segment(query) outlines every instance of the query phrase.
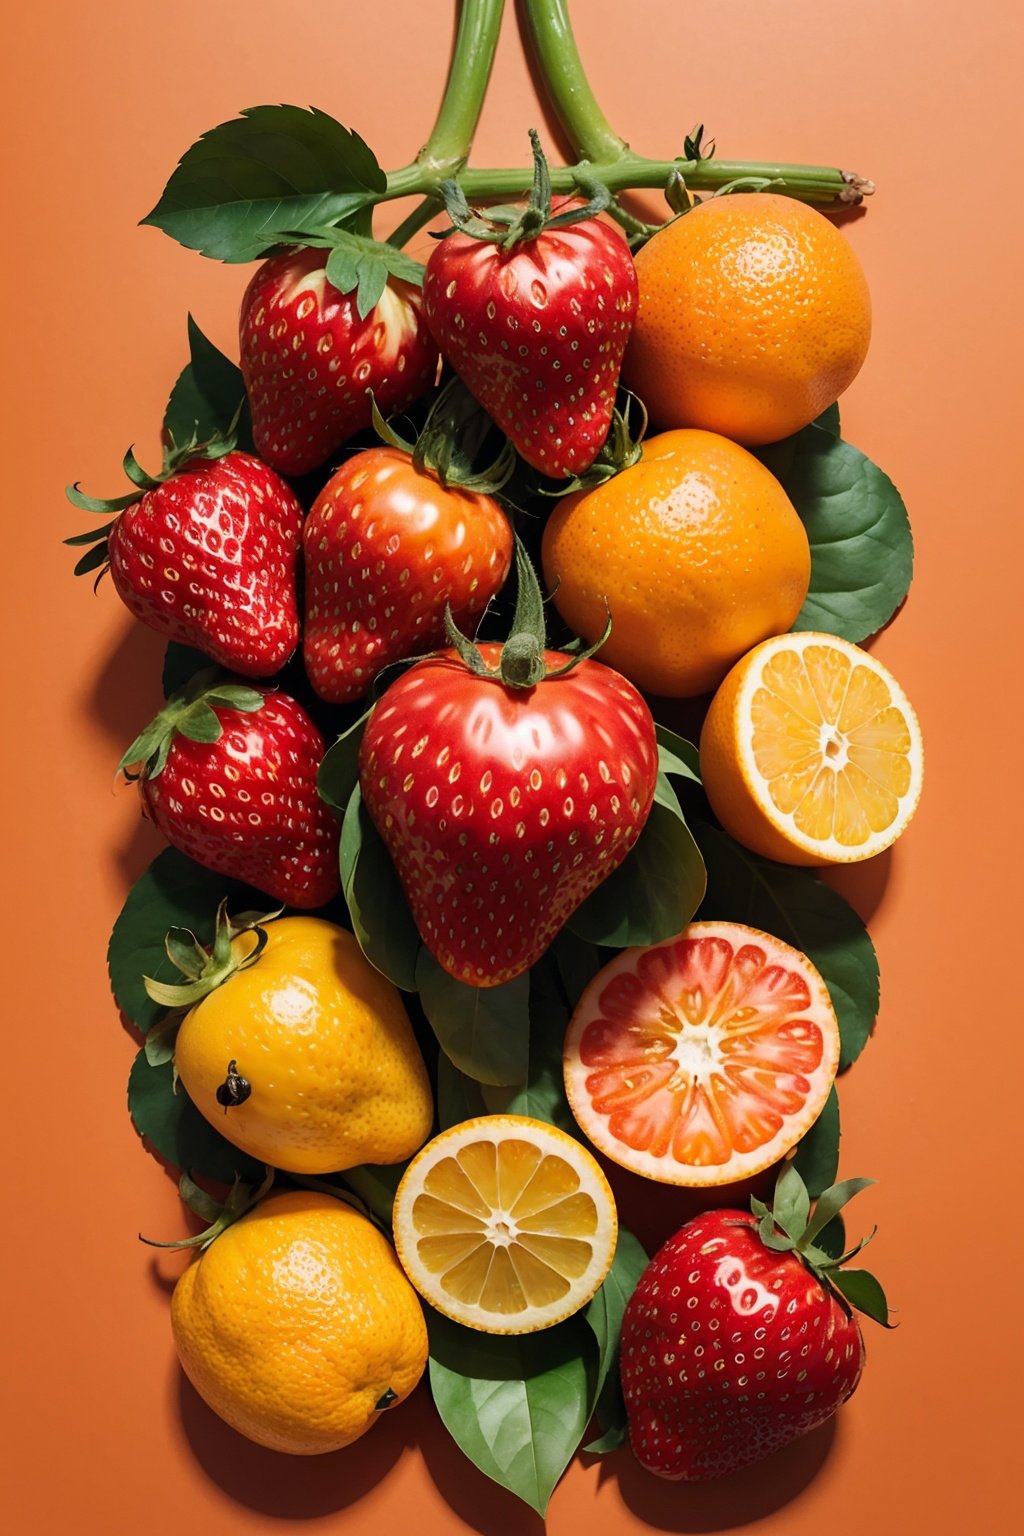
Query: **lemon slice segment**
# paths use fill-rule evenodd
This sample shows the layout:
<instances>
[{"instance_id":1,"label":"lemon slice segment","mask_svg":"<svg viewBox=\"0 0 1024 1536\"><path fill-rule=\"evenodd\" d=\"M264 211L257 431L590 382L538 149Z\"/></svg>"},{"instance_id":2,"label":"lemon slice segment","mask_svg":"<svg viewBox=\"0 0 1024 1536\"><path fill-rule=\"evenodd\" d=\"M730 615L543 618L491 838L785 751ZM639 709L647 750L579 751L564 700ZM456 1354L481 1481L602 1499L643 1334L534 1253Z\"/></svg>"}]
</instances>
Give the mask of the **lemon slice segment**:
<instances>
[{"instance_id":1,"label":"lemon slice segment","mask_svg":"<svg viewBox=\"0 0 1024 1536\"><path fill-rule=\"evenodd\" d=\"M849 862L871 857L892 844L909 823L919 800L923 774L923 744L915 712L895 677L870 654L833 635L806 633L775 637L756 647L731 670L712 702L701 737L701 759L705 790L723 827L743 845L772 859L798 864Z\"/></svg>"},{"instance_id":2,"label":"lemon slice segment","mask_svg":"<svg viewBox=\"0 0 1024 1536\"><path fill-rule=\"evenodd\" d=\"M552 1325L582 1308L597 1291L610 1267L617 1239L617 1217L613 1194L597 1162L577 1141L551 1125L521 1116L485 1116L451 1127L429 1142L413 1159L399 1185L393 1209L394 1238L400 1262L413 1285L430 1304L457 1322L487 1332L507 1334L532 1332Z\"/></svg>"}]
</instances>

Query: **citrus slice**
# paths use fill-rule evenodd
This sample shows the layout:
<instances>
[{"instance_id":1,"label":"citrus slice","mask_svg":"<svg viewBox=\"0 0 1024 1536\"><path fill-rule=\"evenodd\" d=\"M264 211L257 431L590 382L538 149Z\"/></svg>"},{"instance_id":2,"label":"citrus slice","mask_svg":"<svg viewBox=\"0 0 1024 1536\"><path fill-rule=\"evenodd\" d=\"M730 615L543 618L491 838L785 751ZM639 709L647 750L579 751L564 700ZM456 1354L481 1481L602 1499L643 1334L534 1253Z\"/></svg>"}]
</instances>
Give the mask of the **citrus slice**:
<instances>
[{"instance_id":1,"label":"citrus slice","mask_svg":"<svg viewBox=\"0 0 1024 1536\"><path fill-rule=\"evenodd\" d=\"M636 1173L660 1182L691 1186L719 1185L745 1179L782 1158L819 1117L836 1074L839 1057L839 1029L826 985L806 956L770 935L740 924L692 923L680 936L651 947L625 950L588 985L569 1022L563 1060L566 1091L573 1114L590 1141L607 1156Z\"/></svg>"},{"instance_id":2,"label":"citrus slice","mask_svg":"<svg viewBox=\"0 0 1024 1536\"><path fill-rule=\"evenodd\" d=\"M533 1332L556 1323L584 1306L599 1288L611 1264L617 1240L617 1217L613 1194L594 1157L574 1139L549 1124L519 1116L482 1116L447 1129L428 1143L412 1160L397 1189L393 1213L393 1230L398 1257L411 1283L430 1304L459 1323L487 1332L505 1334Z\"/></svg>"},{"instance_id":3,"label":"citrus slice","mask_svg":"<svg viewBox=\"0 0 1024 1536\"><path fill-rule=\"evenodd\" d=\"M921 792L924 747L914 711L898 682L879 661L854 645L828 634L802 633L774 637L755 647L730 671L712 701L701 736L700 753L704 787L712 807L726 831L747 848L781 862L808 865L861 860L873 856L892 844L910 822Z\"/></svg>"}]
</instances>

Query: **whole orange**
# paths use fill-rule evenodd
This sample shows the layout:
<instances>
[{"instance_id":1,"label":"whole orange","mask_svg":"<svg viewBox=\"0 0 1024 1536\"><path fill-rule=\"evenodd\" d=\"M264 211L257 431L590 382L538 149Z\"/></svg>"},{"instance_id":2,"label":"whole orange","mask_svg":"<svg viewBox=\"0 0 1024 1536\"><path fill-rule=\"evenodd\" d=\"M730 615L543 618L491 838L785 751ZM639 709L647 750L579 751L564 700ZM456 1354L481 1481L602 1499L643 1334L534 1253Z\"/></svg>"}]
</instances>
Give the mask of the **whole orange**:
<instances>
[{"instance_id":1,"label":"whole orange","mask_svg":"<svg viewBox=\"0 0 1024 1536\"><path fill-rule=\"evenodd\" d=\"M694 426L717 431L749 446L779 440L808 424L849 386L864 361L870 337L870 298L862 269L848 242L821 212L782 195L757 193L722 196L705 202L663 228L638 253L639 308L623 367L623 380L643 399L653 420L662 427Z\"/></svg>"},{"instance_id":2,"label":"whole orange","mask_svg":"<svg viewBox=\"0 0 1024 1536\"><path fill-rule=\"evenodd\" d=\"M594 489L563 497L545 527L542 549L544 575L557 609L570 627L590 644L599 639L610 611L613 627L599 657L649 693L685 698L714 689L737 659L759 641L789 629L807 596L811 556L805 529L781 485L750 452L722 436L694 429L659 434L643 444L640 460Z\"/></svg>"}]
</instances>

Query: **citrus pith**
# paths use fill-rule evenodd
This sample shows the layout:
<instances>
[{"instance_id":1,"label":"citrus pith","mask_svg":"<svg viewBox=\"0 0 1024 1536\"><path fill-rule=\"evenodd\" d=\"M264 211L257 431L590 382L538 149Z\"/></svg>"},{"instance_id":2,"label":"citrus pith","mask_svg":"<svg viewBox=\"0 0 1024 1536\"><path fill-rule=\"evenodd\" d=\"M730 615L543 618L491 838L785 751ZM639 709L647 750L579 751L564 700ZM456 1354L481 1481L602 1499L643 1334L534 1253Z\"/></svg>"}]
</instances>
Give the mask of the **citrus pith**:
<instances>
[{"instance_id":1,"label":"citrus pith","mask_svg":"<svg viewBox=\"0 0 1024 1536\"><path fill-rule=\"evenodd\" d=\"M732 1183L749 1177L782 1158L819 1116L835 1077L839 1058L839 1029L826 985L807 957L774 937L740 924L692 923L682 934L653 947L625 950L598 974L582 995L567 1030L563 1061L566 1092L574 1115L589 1140L607 1156L636 1173L660 1182L697 1187Z\"/></svg>"},{"instance_id":2,"label":"citrus pith","mask_svg":"<svg viewBox=\"0 0 1024 1536\"><path fill-rule=\"evenodd\" d=\"M891 845L908 825L919 800L923 773L923 745L916 715L900 684L872 655L834 636L807 632L773 638L758 646L731 670L712 702L700 737L700 760L705 792L724 829L745 847L780 862L808 865L856 861L875 855Z\"/></svg>"},{"instance_id":3,"label":"citrus pith","mask_svg":"<svg viewBox=\"0 0 1024 1536\"><path fill-rule=\"evenodd\" d=\"M339 1199L313 1192L297 1191L268 1197L219 1235L178 1279L171 1303L172 1329L183 1370L208 1405L233 1428L266 1448L308 1456L335 1450L362 1436L387 1409L410 1395L426 1364L427 1338L421 1306L385 1238L368 1220Z\"/></svg>"},{"instance_id":4,"label":"citrus pith","mask_svg":"<svg viewBox=\"0 0 1024 1536\"><path fill-rule=\"evenodd\" d=\"M502 1334L530 1333L558 1322L586 1305L601 1284L614 1256L617 1234L616 1207L607 1180L592 1156L576 1140L552 1126L525 1116L483 1116L447 1129L431 1141L411 1162L396 1192L393 1215L396 1249L407 1275L422 1296L445 1315L473 1329Z\"/></svg>"}]
</instances>

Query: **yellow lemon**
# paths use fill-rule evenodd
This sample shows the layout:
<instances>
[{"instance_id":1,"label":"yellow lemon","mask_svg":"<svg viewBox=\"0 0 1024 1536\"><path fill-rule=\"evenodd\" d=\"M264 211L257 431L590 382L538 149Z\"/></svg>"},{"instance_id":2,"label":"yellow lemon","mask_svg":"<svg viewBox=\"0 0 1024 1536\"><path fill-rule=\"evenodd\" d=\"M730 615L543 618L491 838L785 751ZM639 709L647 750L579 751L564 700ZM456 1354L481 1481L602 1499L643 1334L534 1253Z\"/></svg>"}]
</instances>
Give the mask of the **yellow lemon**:
<instances>
[{"instance_id":1,"label":"yellow lemon","mask_svg":"<svg viewBox=\"0 0 1024 1536\"><path fill-rule=\"evenodd\" d=\"M382 1413L409 1395L421 1377L427 1359L427 1334L421 1307L384 1236L365 1217L330 1195L299 1191L270 1196L221 1233L181 1276L172 1295L171 1316L175 1344L186 1375L211 1409L240 1433L270 1449L302 1455L330 1452L351 1443L372 1427Z\"/></svg>"}]
</instances>

